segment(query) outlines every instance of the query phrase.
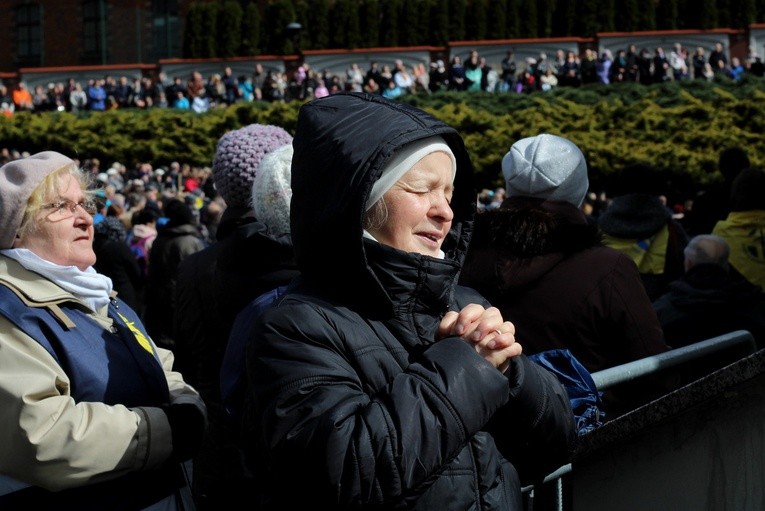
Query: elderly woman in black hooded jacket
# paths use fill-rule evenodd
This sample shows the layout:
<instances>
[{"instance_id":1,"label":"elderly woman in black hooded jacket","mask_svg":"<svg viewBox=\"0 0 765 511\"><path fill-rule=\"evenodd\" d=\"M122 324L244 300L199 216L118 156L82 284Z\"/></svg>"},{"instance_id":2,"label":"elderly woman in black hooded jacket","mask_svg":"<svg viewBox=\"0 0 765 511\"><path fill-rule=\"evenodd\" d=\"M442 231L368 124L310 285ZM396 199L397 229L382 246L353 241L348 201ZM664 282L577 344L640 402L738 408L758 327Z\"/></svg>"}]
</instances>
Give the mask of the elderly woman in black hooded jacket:
<instances>
[{"instance_id":1,"label":"elderly woman in black hooded jacket","mask_svg":"<svg viewBox=\"0 0 765 511\"><path fill-rule=\"evenodd\" d=\"M532 483L567 461L577 433L566 392L552 374L527 360L514 337L514 326L474 290L456 285L468 241L473 210L472 164L457 132L423 111L376 96L359 93L339 93L302 106L293 142L291 228L297 264L301 274L281 298L257 318L248 350L249 397L252 405L246 425L259 509L296 509L307 506L335 509L453 509L514 510L522 508L521 482Z\"/></svg>"}]
</instances>

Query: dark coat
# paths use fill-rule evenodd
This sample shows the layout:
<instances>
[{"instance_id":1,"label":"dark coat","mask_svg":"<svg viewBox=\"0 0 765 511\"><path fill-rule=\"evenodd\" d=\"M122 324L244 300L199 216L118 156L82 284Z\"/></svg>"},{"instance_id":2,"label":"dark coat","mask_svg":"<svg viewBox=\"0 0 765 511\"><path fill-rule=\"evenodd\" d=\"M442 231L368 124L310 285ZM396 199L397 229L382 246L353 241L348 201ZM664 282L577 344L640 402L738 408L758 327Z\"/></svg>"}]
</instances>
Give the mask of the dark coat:
<instances>
[{"instance_id":1,"label":"dark coat","mask_svg":"<svg viewBox=\"0 0 765 511\"><path fill-rule=\"evenodd\" d=\"M519 355L503 375L458 337L434 338L444 311L484 299L456 282L469 237L469 225L475 193L471 185L472 167L463 143L454 130L421 111L374 95L337 94L304 104L298 118L292 167L292 238L301 277L279 302L259 316L248 356L251 395L255 405L249 425L250 437L258 442L252 453L261 509L293 509L313 507L332 509L522 509L519 475L527 482L565 462L575 437L573 418L564 389L551 374ZM405 144L439 133L455 152L458 168L452 205L455 217L443 259L408 253L362 238L362 219L370 189L391 156Z\"/></svg>"},{"instance_id":2,"label":"dark coat","mask_svg":"<svg viewBox=\"0 0 765 511\"><path fill-rule=\"evenodd\" d=\"M126 303L140 314L143 305L142 298L144 279L137 261L126 240L126 230L122 223L115 217L107 216L94 226L94 234L93 249L96 255L96 262L93 267L99 272L107 276L112 280L113 288Z\"/></svg>"},{"instance_id":3,"label":"dark coat","mask_svg":"<svg viewBox=\"0 0 765 511\"><path fill-rule=\"evenodd\" d=\"M177 278L178 266L183 259L205 247L198 230L194 225L187 223L179 225L168 225L159 230L150 250L149 268L146 287L144 321L150 335L157 344L168 349L174 349L173 335L175 304L175 290Z\"/></svg>"},{"instance_id":4,"label":"dark coat","mask_svg":"<svg viewBox=\"0 0 765 511\"><path fill-rule=\"evenodd\" d=\"M123 241L116 241L102 235L96 234L92 245L97 258L94 267L97 271L111 278L114 289L122 299L136 311L141 312L143 304L143 290L145 282L136 258L128 245Z\"/></svg>"},{"instance_id":5,"label":"dark coat","mask_svg":"<svg viewBox=\"0 0 765 511\"><path fill-rule=\"evenodd\" d=\"M665 333L667 343L674 347L683 346L737 330L747 330L752 333L760 348L765 347L765 295L760 287L752 284L742 278L733 278L722 266L711 264L700 264L694 266L681 278L671 283L668 292L653 303Z\"/></svg>"},{"instance_id":6,"label":"dark coat","mask_svg":"<svg viewBox=\"0 0 765 511\"><path fill-rule=\"evenodd\" d=\"M514 323L518 340L528 354L566 347L589 371L593 372L666 351L662 330L642 283L635 263L627 256L616 250L603 246L596 226L589 224L581 211L569 203L520 198L507 198L501 208L478 214L473 239L460 282L476 289L501 310L504 317Z\"/></svg>"},{"instance_id":7,"label":"dark coat","mask_svg":"<svg viewBox=\"0 0 765 511\"><path fill-rule=\"evenodd\" d=\"M663 255L664 259L663 271L659 273L640 273L650 299L655 300L666 291L668 283L680 277L684 274L684 249L688 242L688 235L679 222L672 218L671 212L660 200L657 196L645 193L632 193L615 197L611 203L598 217L598 224L604 233L617 238L643 240L647 242L665 226L668 230L668 243Z\"/></svg>"},{"instance_id":8,"label":"dark coat","mask_svg":"<svg viewBox=\"0 0 765 511\"><path fill-rule=\"evenodd\" d=\"M184 379L197 389L210 407L220 406L219 370L231 328L238 313L250 302L263 293L290 282L297 274L289 235L275 237L268 233L267 227L249 214L232 218L225 213L219 228L216 243L187 257L179 264L176 288L176 321L174 330L176 341L176 368L184 374Z\"/></svg>"},{"instance_id":9,"label":"dark coat","mask_svg":"<svg viewBox=\"0 0 765 511\"><path fill-rule=\"evenodd\" d=\"M207 406L209 423L208 433L194 464L194 492L197 499L208 507L231 508L236 507L247 490L249 475L242 465L239 450L239 425L228 418L223 407L220 388L220 369L231 329L237 314L250 302L261 294L288 282L297 274L289 235L274 237L267 232L266 226L256 220L251 214L242 215L228 207L220 224L216 243L185 258L179 265L176 288L175 335L176 369L184 375L184 379L199 391Z\"/></svg>"}]
</instances>

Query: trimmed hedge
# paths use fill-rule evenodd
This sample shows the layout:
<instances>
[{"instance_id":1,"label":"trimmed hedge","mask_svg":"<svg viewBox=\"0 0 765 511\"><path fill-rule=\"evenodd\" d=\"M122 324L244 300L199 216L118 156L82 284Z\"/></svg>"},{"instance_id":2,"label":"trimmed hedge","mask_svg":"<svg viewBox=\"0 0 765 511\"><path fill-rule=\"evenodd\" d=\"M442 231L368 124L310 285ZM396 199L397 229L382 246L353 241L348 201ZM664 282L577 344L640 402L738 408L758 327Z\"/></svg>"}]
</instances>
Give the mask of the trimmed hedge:
<instances>
[{"instance_id":1,"label":"trimmed hedge","mask_svg":"<svg viewBox=\"0 0 765 511\"><path fill-rule=\"evenodd\" d=\"M765 167L765 79L748 76L738 83L720 77L713 82L683 81L645 86L631 83L556 89L527 95L454 92L402 97L402 100L428 111L460 131L473 158L479 188L501 186L500 161L514 140L544 132L565 136L580 146L587 158L593 190L606 188L615 171L630 163L647 163L660 170L674 190L688 190L722 178L716 170L719 152L728 147L740 146L746 149L754 166ZM19 113L10 118L0 118L0 147L32 152L51 149L82 159L96 157L107 165L119 161L130 166L146 160L160 166L176 160L198 166L210 166L217 141L227 131L253 123L280 125L293 134L300 103L242 103L200 114L170 109L129 110L75 114L60 112L39 114Z\"/></svg>"}]
</instances>

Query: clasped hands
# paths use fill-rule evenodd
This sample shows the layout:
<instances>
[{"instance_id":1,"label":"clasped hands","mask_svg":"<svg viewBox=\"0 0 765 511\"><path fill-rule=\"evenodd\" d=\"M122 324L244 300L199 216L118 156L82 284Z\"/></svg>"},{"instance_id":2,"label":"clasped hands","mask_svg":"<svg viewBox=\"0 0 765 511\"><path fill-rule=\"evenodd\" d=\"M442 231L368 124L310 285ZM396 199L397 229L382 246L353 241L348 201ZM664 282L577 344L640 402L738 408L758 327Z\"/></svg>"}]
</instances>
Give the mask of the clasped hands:
<instances>
[{"instance_id":1,"label":"clasped hands","mask_svg":"<svg viewBox=\"0 0 765 511\"><path fill-rule=\"evenodd\" d=\"M515 340L515 326L509 321L504 321L500 311L495 307L486 308L478 304L469 304L460 311L448 311L442 319L436 334L438 339L450 336L458 336L467 342L473 345L477 353L499 370L504 373L509 366L511 358L520 355L523 347Z\"/></svg>"}]
</instances>

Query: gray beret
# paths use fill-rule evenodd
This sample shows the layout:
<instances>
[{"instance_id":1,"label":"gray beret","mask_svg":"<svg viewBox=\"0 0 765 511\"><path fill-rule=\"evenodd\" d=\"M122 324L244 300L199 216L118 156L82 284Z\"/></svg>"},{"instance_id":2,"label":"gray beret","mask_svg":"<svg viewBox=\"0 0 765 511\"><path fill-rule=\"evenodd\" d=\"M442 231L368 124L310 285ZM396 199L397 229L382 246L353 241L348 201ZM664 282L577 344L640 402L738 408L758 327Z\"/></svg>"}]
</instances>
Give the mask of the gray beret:
<instances>
[{"instance_id":1,"label":"gray beret","mask_svg":"<svg viewBox=\"0 0 765 511\"><path fill-rule=\"evenodd\" d=\"M49 174L68 165L74 164L73 160L59 153L52 151L44 151L25 158L11 161L0 167L0 249L12 248L18 230L21 225L28 201L33 192Z\"/></svg>"}]
</instances>

